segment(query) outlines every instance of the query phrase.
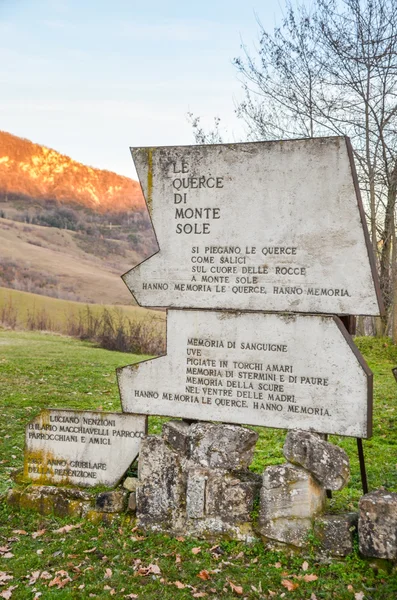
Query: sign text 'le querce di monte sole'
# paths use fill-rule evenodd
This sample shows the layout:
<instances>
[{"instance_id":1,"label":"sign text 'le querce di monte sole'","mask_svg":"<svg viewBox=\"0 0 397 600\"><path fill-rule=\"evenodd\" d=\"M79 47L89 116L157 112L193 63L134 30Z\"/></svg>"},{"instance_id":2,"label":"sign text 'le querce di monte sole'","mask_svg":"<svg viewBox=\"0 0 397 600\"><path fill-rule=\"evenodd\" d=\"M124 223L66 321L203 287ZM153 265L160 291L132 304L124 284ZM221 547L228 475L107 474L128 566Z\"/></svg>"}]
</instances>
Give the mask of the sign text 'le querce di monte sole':
<instances>
[{"instance_id":1,"label":"sign text 'le querce di monte sole'","mask_svg":"<svg viewBox=\"0 0 397 600\"><path fill-rule=\"evenodd\" d=\"M182 147L136 148L132 153L143 191L151 212L159 249L157 253L124 275L125 282L140 305L182 308L209 308L342 314L379 315L380 296L360 196L356 183L355 169L348 139L335 137L292 141Z\"/></svg>"}]
</instances>

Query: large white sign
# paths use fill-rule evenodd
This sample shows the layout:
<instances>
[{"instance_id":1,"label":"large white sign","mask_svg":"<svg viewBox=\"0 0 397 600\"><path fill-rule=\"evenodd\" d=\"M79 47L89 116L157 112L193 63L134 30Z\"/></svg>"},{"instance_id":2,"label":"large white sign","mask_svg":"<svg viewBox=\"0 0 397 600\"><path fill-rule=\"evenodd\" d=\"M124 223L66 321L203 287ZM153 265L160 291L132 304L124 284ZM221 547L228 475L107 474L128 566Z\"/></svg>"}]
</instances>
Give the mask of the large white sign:
<instances>
[{"instance_id":1,"label":"large white sign","mask_svg":"<svg viewBox=\"0 0 397 600\"><path fill-rule=\"evenodd\" d=\"M159 246L159 252L123 276L126 283L140 305L186 308L226 308L230 309L379 315L380 298L372 254L355 176L355 171L348 140L342 137L290 141L182 147L139 148L131 150L145 197L152 210L152 219Z\"/></svg>"},{"instance_id":2,"label":"large white sign","mask_svg":"<svg viewBox=\"0 0 397 600\"><path fill-rule=\"evenodd\" d=\"M139 414L159 415L291 429L295 428L365 438L371 436L372 386L372 374L341 323L336 317L181 310L169 310L167 322L167 355L153 360L118 369L118 378L123 410Z\"/></svg>"},{"instance_id":3,"label":"large white sign","mask_svg":"<svg viewBox=\"0 0 397 600\"><path fill-rule=\"evenodd\" d=\"M90 487L100 485L115 486L137 456L147 429L147 417L106 412L45 409L26 426L25 441L24 476L34 482L44 484L76 485Z\"/></svg>"}]
</instances>

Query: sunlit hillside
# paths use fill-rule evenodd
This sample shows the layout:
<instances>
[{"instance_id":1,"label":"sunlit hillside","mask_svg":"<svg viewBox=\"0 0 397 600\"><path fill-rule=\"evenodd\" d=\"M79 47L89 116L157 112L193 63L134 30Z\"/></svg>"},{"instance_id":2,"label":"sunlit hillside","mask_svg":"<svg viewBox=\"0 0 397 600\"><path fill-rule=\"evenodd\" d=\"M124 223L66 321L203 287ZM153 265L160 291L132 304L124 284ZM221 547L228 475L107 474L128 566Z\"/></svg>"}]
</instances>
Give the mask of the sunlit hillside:
<instances>
[{"instance_id":1,"label":"sunlit hillside","mask_svg":"<svg viewBox=\"0 0 397 600\"><path fill-rule=\"evenodd\" d=\"M55 200L61 203L65 202L73 202L100 211L110 211L142 210L145 205L140 186L138 182L111 172L92 168L79 163L56 151L8 133L0 131L0 195L4 196L8 194L46 200Z\"/></svg>"}]
</instances>

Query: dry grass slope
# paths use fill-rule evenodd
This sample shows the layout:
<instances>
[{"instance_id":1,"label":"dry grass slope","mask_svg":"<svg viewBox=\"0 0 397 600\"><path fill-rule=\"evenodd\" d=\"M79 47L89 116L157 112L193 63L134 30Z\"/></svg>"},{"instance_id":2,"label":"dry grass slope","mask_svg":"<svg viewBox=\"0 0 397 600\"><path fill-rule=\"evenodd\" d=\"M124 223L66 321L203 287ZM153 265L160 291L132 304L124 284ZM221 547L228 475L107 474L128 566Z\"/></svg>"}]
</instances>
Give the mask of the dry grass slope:
<instances>
[{"instance_id":1,"label":"dry grass slope","mask_svg":"<svg viewBox=\"0 0 397 600\"><path fill-rule=\"evenodd\" d=\"M91 241L85 238L84 250L78 234L72 231L22 223L6 219L0 219L0 244L1 248L0 281L8 287L64 298L78 300L83 302L126 305L133 302L133 298L120 277L124 273L140 260L137 253L131 249L131 245L123 241L100 239L93 237Z\"/></svg>"}]
</instances>

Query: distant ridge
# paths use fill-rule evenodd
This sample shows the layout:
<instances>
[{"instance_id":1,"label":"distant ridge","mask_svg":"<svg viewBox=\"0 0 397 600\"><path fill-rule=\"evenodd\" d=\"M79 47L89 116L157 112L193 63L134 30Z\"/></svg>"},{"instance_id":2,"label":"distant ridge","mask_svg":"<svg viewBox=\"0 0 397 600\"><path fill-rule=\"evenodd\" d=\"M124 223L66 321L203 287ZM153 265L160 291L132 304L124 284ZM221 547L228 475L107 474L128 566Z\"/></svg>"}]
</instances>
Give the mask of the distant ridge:
<instances>
[{"instance_id":1,"label":"distant ridge","mask_svg":"<svg viewBox=\"0 0 397 600\"><path fill-rule=\"evenodd\" d=\"M61 203L73 202L100 212L112 211L117 212L133 210L142 210L145 205L140 186L138 182L115 173L86 166L56 151L0 130L0 195L21 196L42 200L55 200Z\"/></svg>"}]
</instances>

